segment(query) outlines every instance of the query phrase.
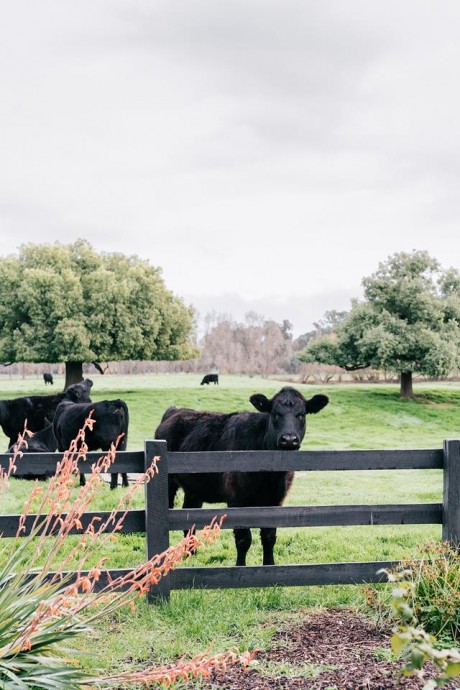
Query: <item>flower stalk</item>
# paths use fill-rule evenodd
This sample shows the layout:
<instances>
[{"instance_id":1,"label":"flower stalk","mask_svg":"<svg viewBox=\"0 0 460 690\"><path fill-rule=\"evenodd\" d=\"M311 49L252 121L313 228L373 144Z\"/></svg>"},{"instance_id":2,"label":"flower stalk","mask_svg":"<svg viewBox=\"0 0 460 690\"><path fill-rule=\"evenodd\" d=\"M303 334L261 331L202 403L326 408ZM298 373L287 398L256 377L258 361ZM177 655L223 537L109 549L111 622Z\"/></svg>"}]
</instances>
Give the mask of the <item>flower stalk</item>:
<instances>
[{"instance_id":1,"label":"flower stalk","mask_svg":"<svg viewBox=\"0 0 460 690\"><path fill-rule=\"evenodd\" d=\"M194 554L196 550L215 541L219 534L222 520L213 522L197 533L191 531L180 542L116 578L111 578L103 548L122 530L124 521L132 506L136 491L145 483L153 480L157 470L158 457L152 458L150 465L123 494L117 505L105 519L95 516L83 530L82 517L88 511L102 484L102 474L109 471L115 459L118 440L105 455L93 463L85 485L77 486L79 474L78 463L86 458L85 430L92 429L95 421L89 416L79 434L57 464L56 471L44 487L35 484L25 504L17 532L6 557L0 566L0 686L4 690L28 689L32 690L68 690L101 685L117 687L121 684L169 685L180 679L186 681L197 676L207 676L213 668L239 663L246 667L252 655L231 650L222 654L200 654L188 660L183 659L171 666L153 666L137 671L127 671L105 676L92 676L79 666L78 658L82 651L75 646L76 638L89 632L97 622L125 606L134 607L136 601L180 563ZM5 491L30 434L25 430L16 444L7 472L0 471L0 491ZM69 552L67 545L69 535L77 533L76 542ZM100 585L102 575L107 582L104 586ZM88 567L89 558L96 564ZM30 528L25 527L33 516Z\"/></svg>"}]
</instances>

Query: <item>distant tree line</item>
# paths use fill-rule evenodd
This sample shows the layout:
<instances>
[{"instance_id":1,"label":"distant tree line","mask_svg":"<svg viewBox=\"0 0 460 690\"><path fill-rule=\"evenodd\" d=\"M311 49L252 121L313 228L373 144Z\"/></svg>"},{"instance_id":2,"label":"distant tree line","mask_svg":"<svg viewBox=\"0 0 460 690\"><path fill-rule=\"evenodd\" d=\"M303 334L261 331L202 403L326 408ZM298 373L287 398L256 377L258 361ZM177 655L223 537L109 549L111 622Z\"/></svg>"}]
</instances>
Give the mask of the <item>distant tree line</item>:
<instances>
[{"instance_id":1,"label":"distant tree line","mask_svg":"<svg viewBox=\"0 0 460 690\"><path fill-rule=\"evenodd\" d=\"M18 255L0 259L0 363L0 374L27 376L48 371L54 374L65 373L65 387L85 375L110 373L117 374L185 372L294 377L303 382L399 380L401 397L413 397L413 378L444 378L457 375L460 364L460 274L456 268L445 270L426 251L398 252L380 263L376 272L362 280L364 299L352 301L350 311L328 310L311 330L294 339L292 325L287 319L279 323L250 310L240 322L227 315L210 312L204 318L204 333L199 339L196 332L195 312L167 289L161 277L161 270L134 256L96 253L86 241L80 240L70 245L24 245Z\"/></svg>"},{"instance_id":2,"label":"distant tree line","mask_svg":"<svg viewBox=\"0 0 460 690\"><path fill-rule=\"evenodd\" d=\"M205 334L199 345L201 351L200 364L204 370L217 370L221 373L234 373L265 376L282 372L291 371L297 364L293 357L292 325L286 320L279 324L258 314L253 311L246 313L244 322L237 322L226 316L213 313L208 314L205 320L206 328Z\"/></svg>"}]
</instances>

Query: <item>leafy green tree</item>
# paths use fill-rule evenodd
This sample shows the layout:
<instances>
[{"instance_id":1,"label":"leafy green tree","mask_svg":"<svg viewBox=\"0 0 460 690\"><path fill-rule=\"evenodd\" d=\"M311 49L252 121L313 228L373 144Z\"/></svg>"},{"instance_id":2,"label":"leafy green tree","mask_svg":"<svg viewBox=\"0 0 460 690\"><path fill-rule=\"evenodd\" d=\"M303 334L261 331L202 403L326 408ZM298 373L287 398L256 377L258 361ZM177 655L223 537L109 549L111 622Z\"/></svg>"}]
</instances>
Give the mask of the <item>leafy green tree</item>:
<instances>
[{"instance_id":1,"label":"leafy green tree","mask_svg":"<svg viewBox=\"0 0 460 690\"><path fill-rule=\"evenodd\" d=\"M117 253L98 253L83 239L71 244L29 244L21 247L18 256L9 256L0 260L0 361L5 363L20 362L66 362L66 386L82 379L82 367L84 362L105 362L110 360L187 359L197 354L189 339L193 328L193 311L167 289L161 276L161 270L135 256L127 256Z\"/></svg>"},{"instance_id":2,"label":"leafy green tree","mask_svg":"<svg viewBox=\"0 0 460 690\"><path fill-rule=\"evenodd\" d=\"M330 310L325 312L324 317L317 322L314 322L315 330L316 328L317 333L323 335L334 331L340 324L344 322L348 315L347 311Z\"/></svg>"},{"instance_id":3,"label":"leafy green tree","mask_svg":"<svg viewBox=\"0 0 460 690\"><path fill-rule=\"evenodd\" d=\"M364 289L364 301L355 300L348 317L337 329L333 335L324 336L309 343L298 359L337 365L349 371L368 367L384 369L399 372L401 385L400 394L405 399L413 396L413 374L417 372L429 376L444 376L460 363L460 275L455 269L442 270L438 261L430 257L427 251L415 251L411 253L396 253L380 264L376 272L362 281Z\"/></svg>"},{"instance_id":4,"label":"leafy green tree","mask_svg":"<svg viewBox=\"0 0 460 690\"><path fill-rule=\"evenodd\" d=\"M343 311L331 310L326 312L321 320L313 323L314 329L299 336L293 343L295 351L303 350L307 346L309 342L323 335L334 332L337 328L348 316L348 311Z\"/></svg>"}]
</instances>

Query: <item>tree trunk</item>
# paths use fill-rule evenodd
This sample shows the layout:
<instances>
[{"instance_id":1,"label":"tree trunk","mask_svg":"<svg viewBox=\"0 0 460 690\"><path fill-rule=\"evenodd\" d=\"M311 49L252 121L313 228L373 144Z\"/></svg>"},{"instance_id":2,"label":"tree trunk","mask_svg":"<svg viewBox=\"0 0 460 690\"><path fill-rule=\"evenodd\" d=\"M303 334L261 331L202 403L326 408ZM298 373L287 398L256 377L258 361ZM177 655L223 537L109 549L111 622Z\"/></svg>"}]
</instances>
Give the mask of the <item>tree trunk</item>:
<instances>
[{"instance_id":1,"label":"tree trunk","mask_svg":"<svg viewBox=\"0 0 460 690\"><path fill-rule=\"evenodd\" d=\"M412 371L406 372L400 372L400 397L405 399L409 399L413 398L412 375Z\"/></svg>"},{"instance_id":2,"label":"tree trunk","mask_svg":"<svg viewBox=\"0 0 460 690\"><path fill-rule=\"evenodd\" d=\"M81 382L83 379L83 362L65 362L65 380L64 391L72 384Z\"/></svg>"}]
</instances>

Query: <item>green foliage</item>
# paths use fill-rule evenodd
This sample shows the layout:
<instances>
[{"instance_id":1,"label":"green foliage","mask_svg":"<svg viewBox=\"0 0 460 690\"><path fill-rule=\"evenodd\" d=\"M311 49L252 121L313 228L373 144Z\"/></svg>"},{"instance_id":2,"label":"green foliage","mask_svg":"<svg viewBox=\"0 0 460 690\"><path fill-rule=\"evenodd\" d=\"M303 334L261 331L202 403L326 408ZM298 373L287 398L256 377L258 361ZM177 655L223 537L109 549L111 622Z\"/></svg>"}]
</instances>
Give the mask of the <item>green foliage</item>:
<instances>
[{"instance_id":1,"label":"green foliage","mask_svg":"<svg viewBox=\"0 0 460 690\"><path fill-rule=\"evenodd\" d=\"M311 340L306 350L298 355L298 359L303 362L309 363L314 362L320 362L327 365L332 365L336 364L340 356L340 352L335 338L331 338L330 336L325 336Z\"/></svg>"},{"instance_id":2,"label":"green foliage","mask_svg":"<svg viewBox=\"0 0 460 690\"><path fill-rule=\"evenodd\" d=\"M392 613L396 621L391 640L391 647L404 661L403 674L408 675L416 675L424 681L423 690L433 690L438 687L442 687L460 675L460 652L457 648L440 649L435 636L429 632L420 616L420 585L424 591L426 583L436 598L439 593L439 588L449 580L451 568L458 571L458 557L455 565L451 566L449 562L452 550L447 547L443 549L437 549L440 560L440 566L436 565L430 553L429 563L422 565L419 571L414 575L413 569L395 573L387 572L389 581L398 583L391 593L390 604ZM435 678L426 680L425 665L429 662L435 667ZM435 577L439 582L432 587L433 568L437 573ZM458 587L458 572L454 576ZM437 607L442 606L442 602L437 599ZM430 615L427 624L434 619ZM423 592L422 599L426 598Z\"/></svg>"},{"instance_id":3,"label":"green foliage","mask_svg":"<svg viewBox=\"0 0 460 690\"><path fill-rule=\"evenodd\" d=\"M418 372L430 376L445 376L460 363L460 277L454 269L442 271L437 261L423 251L415 251L410 254L402 252L389 257L386 262L381 263L377 272L363 279L364 302L355 301L348 317L343 324L336 329L336 338L332 343L328 337L311 342L304 353L299 357L302 361L318 361L352 370L368 367L406 373Z\"/></svg>"},{"instance_id":4,"label":"green foliage","mask_svg":"<svg viewBox=\"0 0 460 690\"><path fill-rule=\"evenodd\" d=\"M160 270L135 256L96 253L86 241L80 240L70 245L22 245L18 257L9 257L0 260L0 360L7 362L79 362L130 359L185 359L196 354L189 340L193 325L193 311L185 305L165 287Z\"/></svg>"},{"instance_id":5,"label":"green foliage","mask_svg":"<svg viewBox=\"0 0 460 690\"><path fill-rule=\"evenodd\" d=\"M460 643L460 554L447 543L430 542L424 546L420 562L414 563L407 561L402 564L404 575L405 599L412 618L430 635L435 636L439 643L445 646ZM377 597L380 609L384 611L385 592L380 592ZM401 578L400 572L393 574L393 578Z\"/></svg>"}]
</instances>

